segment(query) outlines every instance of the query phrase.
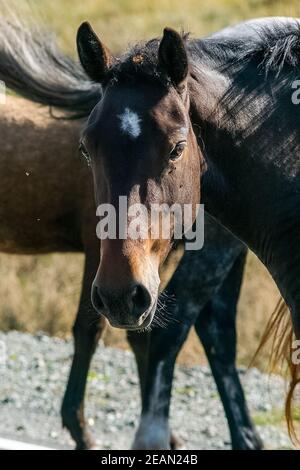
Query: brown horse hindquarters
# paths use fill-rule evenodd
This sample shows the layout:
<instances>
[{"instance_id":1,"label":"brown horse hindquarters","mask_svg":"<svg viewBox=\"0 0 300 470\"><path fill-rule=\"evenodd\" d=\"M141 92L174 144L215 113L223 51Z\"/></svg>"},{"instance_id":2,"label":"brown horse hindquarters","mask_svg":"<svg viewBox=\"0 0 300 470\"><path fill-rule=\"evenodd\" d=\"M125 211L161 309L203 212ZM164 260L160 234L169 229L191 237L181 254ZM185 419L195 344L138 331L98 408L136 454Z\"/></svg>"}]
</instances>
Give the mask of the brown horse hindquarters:
<instances>
[{"instance_id":1,"label":"brown horse hindquarters","mask_svg":"<svg viewBox=\"0 0 300 470\"><path fill-rule=\"evenodd\" d=\"M8 96L0 118L0 137L1 141L0 160L0 251L8 253L27 254L34 254L52 252L83 251L82 230L85 223L85 232L95 231L93 226L86 229L87 223L93 223L94 206L91 177L88 169L78 154L78 146L80 122L55 120L49 114L49 110L24 99Z\"/></svg>"}]
</instances>

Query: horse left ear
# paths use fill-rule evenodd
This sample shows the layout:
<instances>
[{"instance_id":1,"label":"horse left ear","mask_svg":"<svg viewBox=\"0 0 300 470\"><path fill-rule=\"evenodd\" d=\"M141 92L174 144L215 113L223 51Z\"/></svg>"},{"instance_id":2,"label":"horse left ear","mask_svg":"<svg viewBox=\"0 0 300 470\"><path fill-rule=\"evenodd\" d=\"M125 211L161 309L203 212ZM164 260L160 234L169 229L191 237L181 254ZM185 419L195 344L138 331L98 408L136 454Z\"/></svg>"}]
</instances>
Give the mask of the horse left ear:
<instances>
[{"instance_id":1,"label":"horse left ear","mask_svg":"<svg viewBox=\"0 0 300 470\"><path fill-rule=\"evenodd\" d=\"M172 83L177 87L181 85L187 77L188 73L188 58L186 49L184 41L180 34L174 30L170 28L165 28L163 33L163 37L160 43L158 55L159 55L159 65L164 68L168 75L171 79Z\"/></svg>"},{"instance_id":2,"label":"horse left ear","mask_svg":"<svg viewBox=\"0 0 300 470\"><path fill-rule=\"evenodd\" d=\"M80 61L87 74L93 81L101 83L109 69L114 62L114 58L107 47L101 42L89 23L84 21L79 28L77 34L77 48Z\"/></svg>"}]
</instances>

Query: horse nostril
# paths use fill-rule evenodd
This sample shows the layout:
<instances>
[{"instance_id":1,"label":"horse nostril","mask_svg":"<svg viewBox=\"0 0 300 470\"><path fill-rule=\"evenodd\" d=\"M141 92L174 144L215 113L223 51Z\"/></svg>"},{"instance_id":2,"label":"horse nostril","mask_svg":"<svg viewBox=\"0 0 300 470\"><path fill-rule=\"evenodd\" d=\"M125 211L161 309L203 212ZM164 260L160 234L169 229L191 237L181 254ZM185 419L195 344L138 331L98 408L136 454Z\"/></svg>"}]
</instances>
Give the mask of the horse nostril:
<instances>
[{"instance_id":1,"label":"horse nostril","mask_svg":"<svg viewBox=\"0 0 300 470\"><path fill-rule=\"evenodd\" d=\"M133 305L134 314L139 317L141 315L145 312L147 311L151 304L151 296L149 292L143 285L139 284L138 284L133 287L133 288L131 292L131 298Z\"/></svg>"},{"instance_id":2,"label":"horse nostril","mask_svg":"<svg viewBox=\"0 0 300 470\"><path fill-rule=\"evenodd\" d=\"M91 296L92 304L96 311L98 311L98 312L103 309L104 305L102 300L100 291L98 287L94 285L93 284L92 289Z\"/></svg>"},{"instance_id":3,"label":"horse nostril","mask_svg":"<svg viewBox=\"0 0 300 470\"><path fill-rule=\"evenodd\" d=\"M134 325L139 319L141 323L144 319L143 313L146 314L152 302L150 293L143 285L137 284L127 290L112 291L99 287L94 284L91 291L91 298L93 306L97 312L107 317L113 326Z\"/></svg>"}]
</instances>

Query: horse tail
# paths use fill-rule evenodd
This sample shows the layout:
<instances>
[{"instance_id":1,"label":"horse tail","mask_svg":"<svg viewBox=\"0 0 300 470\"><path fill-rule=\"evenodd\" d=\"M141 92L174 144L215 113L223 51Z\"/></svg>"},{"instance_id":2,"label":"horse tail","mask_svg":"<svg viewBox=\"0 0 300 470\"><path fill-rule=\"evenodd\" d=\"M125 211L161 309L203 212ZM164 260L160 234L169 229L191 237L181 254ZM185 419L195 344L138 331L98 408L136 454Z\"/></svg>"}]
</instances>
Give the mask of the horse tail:
<instances>
[{"instance_id":1,"label":"horse tail","mask_svg":"<svg viewBox=\"0 0 300 470\"><path fill-rule=\"evenodd\" d=\"M292 441L296 444L300 442L295 428L294 411L293 405L294 401L296 388L300 383L300 365L293 360L293 345L295 338L294 332L290 316L290 312L283 299L280 299L267 325L259 346L251 363L254 361L258 354L267 342L271 339L270 361L269 365L270 371L281 369L285 374L289 376L289 382L285 405L285 414L289 435Z\"/></svg>"},{"instance_id":2,"label":"horse tail","mask_svg":"<svg viewBox=\"0 0 300 470\"><path fill-rule=\"evenodd\" d=\"M87 116L101 97L101 87L88 79L80 64L60 51L53 36L40 27L36 21L26 22L21 15L8 11L8 15L1 18L0 23L0 79L8 89L12 90L26 98L44 105L57 108L68 112L67 116L75 118ZM3 1L0 1L0 5L2 9Z\"/></svg>"}]
</instances>

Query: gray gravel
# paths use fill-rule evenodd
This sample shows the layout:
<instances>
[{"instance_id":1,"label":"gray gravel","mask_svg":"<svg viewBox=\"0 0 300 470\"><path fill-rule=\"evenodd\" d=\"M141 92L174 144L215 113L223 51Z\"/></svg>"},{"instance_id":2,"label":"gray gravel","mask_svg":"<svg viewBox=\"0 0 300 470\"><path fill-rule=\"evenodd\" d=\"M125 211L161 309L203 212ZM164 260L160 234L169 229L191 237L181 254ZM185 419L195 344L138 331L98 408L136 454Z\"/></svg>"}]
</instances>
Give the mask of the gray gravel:
<instances>
[{"instance_id":1,"label":"gray gravel","mask_svg":"<svg viewBox=\"0 0 300 470\"><path fill-rule=\"evenodd\" d=\"M13 331L6 334L0 332L0 352L6 349L6 365L0 362L1 379L0 388L0 436L34 442L41 445L46 444L56 448L71 448L73 444L67 432L61 429L59 411L69 369L73 350L71 342L49 337L41 333L34 336ZM138 421L140 406L137 375L133 355L129 352L106 347L101 343L96 354L89 374L86 404L86 415L103 449L125 449L130 447ZM172 429L185 441L187 449L230 449L229 436L223 410L209 368L204 366L184 367L176 367L171 414ZM285 427L280 418L283 407L285 384L281 377L264 375L256 369L246 371L241 368L240 373L252 415L259 424L258 428L266 448L292 448Z\"/></svg>"}]
</instances>

